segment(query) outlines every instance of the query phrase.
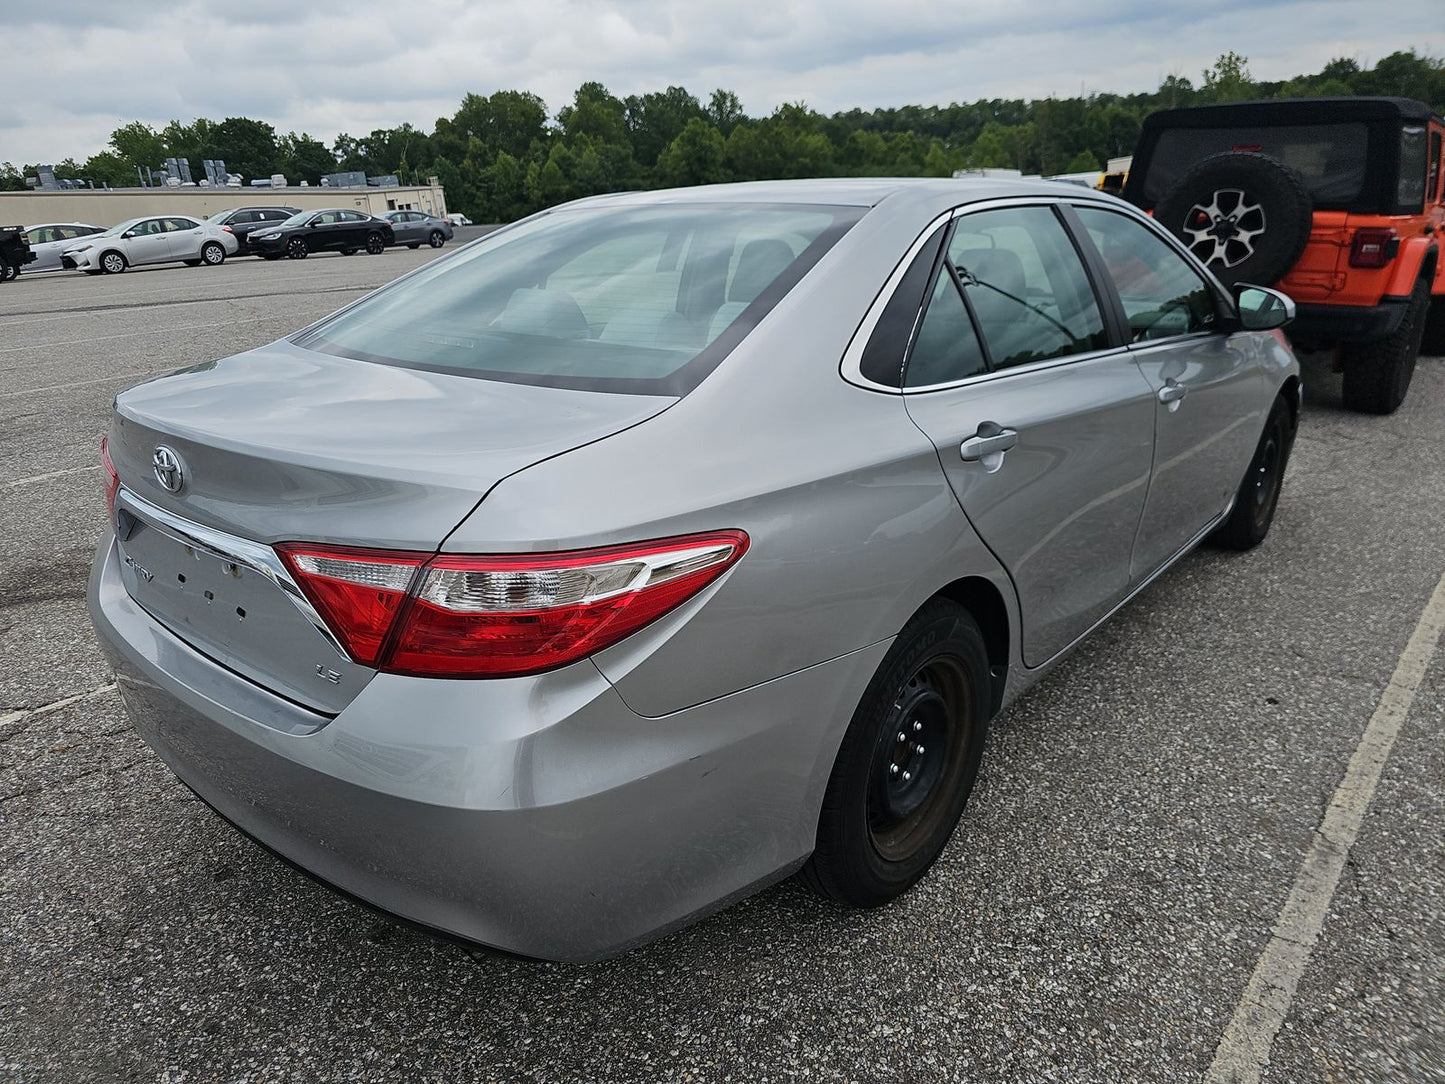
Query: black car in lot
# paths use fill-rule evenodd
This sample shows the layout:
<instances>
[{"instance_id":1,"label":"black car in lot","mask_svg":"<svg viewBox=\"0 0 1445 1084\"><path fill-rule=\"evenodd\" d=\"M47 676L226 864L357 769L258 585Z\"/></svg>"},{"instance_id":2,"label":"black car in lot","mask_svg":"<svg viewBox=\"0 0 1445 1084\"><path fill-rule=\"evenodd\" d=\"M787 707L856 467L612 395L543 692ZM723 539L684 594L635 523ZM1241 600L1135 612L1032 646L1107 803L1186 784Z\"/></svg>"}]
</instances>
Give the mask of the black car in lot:
<instances>
[{"instance_id":1,"label":"black car in lot","mask_svg":"<svg viewBox=\"0 0 1445 1084\"><path fill-rule=\"evenodd\" d=\"M250 233L267 226L276 226L300 212L298 208L283 206L247 206L222 211L210 216L207 221L228 229L235 235L239 246L236 255L253 254L248 241Z\"/></svg>"},{"instance_id":2,"label":"black car in lot","mask_svg":"<svg viewBox=\"0 0 1445 1084\"><path fill-rule=\"evenodd\" d=\"M348 256L362 250L370 254L379 254L396 239L390 222L360 211L334 208L302 211L273 226L252 231L247 238L251 251L267 259L278 259L283 256L293 259L301 259L313 252L334 250Z\"/></svg>"}]
</instances>

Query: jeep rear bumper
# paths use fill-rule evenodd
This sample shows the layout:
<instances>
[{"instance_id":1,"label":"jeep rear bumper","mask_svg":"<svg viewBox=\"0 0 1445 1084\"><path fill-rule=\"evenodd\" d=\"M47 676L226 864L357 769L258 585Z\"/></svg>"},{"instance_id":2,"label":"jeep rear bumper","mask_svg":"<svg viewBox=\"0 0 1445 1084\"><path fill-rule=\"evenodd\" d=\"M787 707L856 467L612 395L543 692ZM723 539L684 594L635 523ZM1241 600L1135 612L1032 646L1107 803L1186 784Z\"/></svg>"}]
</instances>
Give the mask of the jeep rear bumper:
<instances>
[{"instance_id":1,"label":"jeep rear bumper","mask_svg":"<svg viewBox=\"0 0 1445 1084\"><path fill-rule=\"evenodd\" d=\"M1402 323L1410 301L1409 297L1386 297L1376 306L1354 306L1302 303L1297 304L1295 320L1287 327L1288 335L1299 345L1326 347L1341 343L1359 343L1381 339L1393 333Z\"/></svg>"}]
</instances>

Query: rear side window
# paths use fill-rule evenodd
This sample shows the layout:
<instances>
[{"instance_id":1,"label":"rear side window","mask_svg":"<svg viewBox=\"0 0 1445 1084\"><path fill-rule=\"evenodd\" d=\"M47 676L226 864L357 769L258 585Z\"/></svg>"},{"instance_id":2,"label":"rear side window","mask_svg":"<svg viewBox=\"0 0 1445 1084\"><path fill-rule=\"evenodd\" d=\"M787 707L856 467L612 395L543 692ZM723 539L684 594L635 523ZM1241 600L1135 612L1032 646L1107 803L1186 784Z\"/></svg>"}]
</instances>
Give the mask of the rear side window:
<instances>
[{"instance_id":1,"label":"rear side window","mask_svg":"<svg viewBox=\"0 0 1445 1084\"><path fill-rule=\"evenodd\" d=\"M700 381L862 214L864 208L785 205L676 205L558 210L494 235L478 247L421 270L296 338L299 345L364 360L523 383L642 394L683 395Z\"/></svg>"},{"instance_id":2,"label":"rear side window","mask_svg":"<svg viewBox=\"0 0 1445 1084\"><path fill-rule=\"evenodd\" d=\"M1426 130L1423 125L1407 125L1402 129L1398 199L1399 206L1418 210L1425 200L1427 169L1427 145Z\"/></svg>"},{"instance_id":3,"label":"rear side window","mask_svg":"<svg viewBox=\"0 0 1445 1084\"><path fill-rule=\"evenodd\" d=\"M1122 303L1132 341L1138 342L1212 330L1216 317L1213 293L1201 276L1179 254L1143 224L1121 214L1093 207L1078 206L1074 208L1100 255Z\"/></svg>"},{"instance_id":4,"label":"rear side window","mask_svg":"<svg viewBox=\"0 0 1445 1084\"><path fill-rule=\"evenodd\" d=\"M1367 161L1367 125L1361 122L1349 122L1336 124L1282 125L1267 127L1179 128L1162 131L1150 159L1144 190L1145 202L1151 206L1161 200L1193 166L1203 159L1220 153L1249 152L1266 154L1299 172L1315 204L1343 206L1358 198L1365 180Z\"/></svg>"},{"instance_id":5,"label":"rear side window","mask_svg":"<svg viewBox=\"0 0 1445 1084\"><path fill-rule=\"evenodd\" d=\"M1440 132L1435 131L1430 134L1429 162L1426 196L1427 201L1437 201L1441 200L1440 180L1442 149L1442 138Z\"/></svg>"},{"instance_id":6,"label":"rear side window","mask_svg":"<svg viewBox=\"0 0 1445 1084\"><path fill-rule=\"evenodd\" d=\"M948 249L948 262L955 271L984 342L991 368L998 369L1104 348L1108 343L1101 312L1081 261L1061 223L1049 207L1019 207L974 213L958 218Z\"/></svg>"}]
</instances>

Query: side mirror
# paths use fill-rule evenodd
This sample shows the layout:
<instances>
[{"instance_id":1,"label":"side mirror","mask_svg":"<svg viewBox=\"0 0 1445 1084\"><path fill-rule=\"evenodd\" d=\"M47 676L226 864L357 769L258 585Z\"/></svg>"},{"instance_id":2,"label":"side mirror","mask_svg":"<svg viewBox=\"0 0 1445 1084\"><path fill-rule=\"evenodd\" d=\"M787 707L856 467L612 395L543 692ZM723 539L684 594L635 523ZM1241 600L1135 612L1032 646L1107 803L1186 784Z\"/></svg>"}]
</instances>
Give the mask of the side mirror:
<instances>
[{"instance_id":1,"label":"side mirror","mask_svg":"<svg viewBox=\"0 0 1445 1084\"><path fill-rule=\"evenodd\" d=\"M1295 318L1295 305L1291 298L1278 291L1241 282L1235 286L1235 298L1239 316L1239 325L1243 330L1260 331L1283 327Z\"/></svg>"},{"instance_id":2,"label":"side mirror","mask_svg":"<svg viewBox=\"0 0 1445 1084\"><path fill-rule=\"evenodd\" d=\"M137 236L136 231L132 230L127 230L121 235L122 239L129 239Z\"/></svg>"},{"instance_id":3,"label":"side mirror","mask_svg":"<svg viewBox=\"0 0 1445 1084\"><path fill-rule=\"evenodd\" d=\"M316 228L321 224L317 221L313 220L307 223L309 228Z\"/></svg>"}]
</instances>

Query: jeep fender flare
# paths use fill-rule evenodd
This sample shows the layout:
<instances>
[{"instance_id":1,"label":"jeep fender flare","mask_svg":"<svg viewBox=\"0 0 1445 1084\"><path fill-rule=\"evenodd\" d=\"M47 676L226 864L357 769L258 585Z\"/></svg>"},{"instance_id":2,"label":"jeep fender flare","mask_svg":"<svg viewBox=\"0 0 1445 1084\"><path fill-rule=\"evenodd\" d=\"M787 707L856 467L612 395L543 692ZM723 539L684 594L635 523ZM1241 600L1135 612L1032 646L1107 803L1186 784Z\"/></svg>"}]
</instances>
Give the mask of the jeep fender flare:
<instances>
[{"instance_id":1,"label":"jeep fender flare","mask_svg":"<svg viewBox=\"0 0 1445 1084\"><path fill-rule=\"evenodd\" d=\"M1438 246L1433 238L1421 236L1402 240L1397 258L1394 262L1394 269L1384 291L1385 296L1409 297L1417 280L1424 275L1432 284L1438 264Z\"/></svg>"}]
</instances>

